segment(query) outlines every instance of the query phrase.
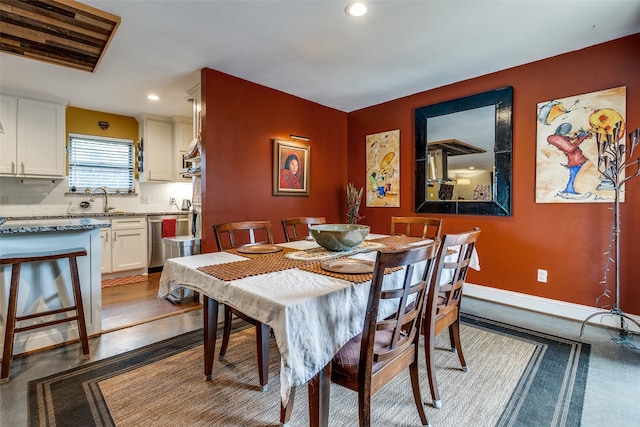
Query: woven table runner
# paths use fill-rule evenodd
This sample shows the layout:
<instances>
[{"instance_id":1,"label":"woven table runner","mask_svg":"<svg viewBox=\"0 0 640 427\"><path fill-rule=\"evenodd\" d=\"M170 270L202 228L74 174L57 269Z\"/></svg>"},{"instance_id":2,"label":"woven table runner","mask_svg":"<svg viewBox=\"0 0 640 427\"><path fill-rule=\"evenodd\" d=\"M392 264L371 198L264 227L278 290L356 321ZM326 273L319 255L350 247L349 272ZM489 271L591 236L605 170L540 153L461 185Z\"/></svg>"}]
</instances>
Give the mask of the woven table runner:
<instances>
[{"instance_id":1,"label":"woven table runner","mask_svg":"<svg viewBox=\"0 0 640 427\"><path fill-rule=\"evenodd\" d=\"M198 270L224 281L229 281L238 280L247 277L275 272L299 267L309 262L289 259L284 257L284 253L289 252L294 250L285 247L282 251L269 254L251 254L239 253L234 249L226 251L232 253L249 258L246 260L200 267L199 266Z\"/></svg>"},{"instance_id":2,"label":"woven table runner","mask_svg":"<svg viewBox=\"0 0 640 427\"><path fill-rule=\"evenodd\" d=\"M283 251L269 254L251 254L239 253L234 248L227 251L250 259L241 261L198 267L199 271L224 281L231 281L253 276L296 268L311 272L341 279L356 283L361 283L372 279L372 273L358 274L344 274L327 271L321 268L321 260L296 260L287 258L284 255L295 250L283 247ZM387 250L425 239L402 236L391 236L375 240L375 242L384 244ZM349 256L354 254L349 252L331 259L343 256Z\"/></svg>"}]
</instances>

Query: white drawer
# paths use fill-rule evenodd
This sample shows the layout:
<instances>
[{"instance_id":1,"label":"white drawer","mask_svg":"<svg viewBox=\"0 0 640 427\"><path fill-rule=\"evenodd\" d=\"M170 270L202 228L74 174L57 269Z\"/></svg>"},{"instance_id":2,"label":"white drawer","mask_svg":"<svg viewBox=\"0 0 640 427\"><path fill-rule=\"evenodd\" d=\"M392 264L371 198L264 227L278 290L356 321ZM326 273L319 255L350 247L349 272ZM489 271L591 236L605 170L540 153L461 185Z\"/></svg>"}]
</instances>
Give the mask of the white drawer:
<instances>
[{"instance_id":1,"label":"white drawer","mask_svg":"<svg viewBox=\"0 0 640 427\"><path fill-rule=\"evenodd\" d=\"M120 230L146 228L146 217L134 217L132 218L119 218L111 220L112 224L112 230Z\"/></svg>"}]
</instances>

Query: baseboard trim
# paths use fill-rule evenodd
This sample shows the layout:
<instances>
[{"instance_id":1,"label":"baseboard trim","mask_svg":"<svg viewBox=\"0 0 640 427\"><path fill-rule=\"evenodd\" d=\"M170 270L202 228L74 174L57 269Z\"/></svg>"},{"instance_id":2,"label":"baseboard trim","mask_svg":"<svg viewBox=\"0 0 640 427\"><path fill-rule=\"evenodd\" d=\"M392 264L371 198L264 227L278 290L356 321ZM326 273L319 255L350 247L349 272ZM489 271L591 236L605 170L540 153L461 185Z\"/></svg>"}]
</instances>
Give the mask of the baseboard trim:
<instances>
[{"instance_id":1,"label":"baseboard trim","mask_svg":"<svg viewBox=\"0 0 640 427\"><path fill-rule=\"evenodd\" d=\"M555 316L579 321L583 321L589 316L595 313L603 312L603 310L598 308L556 300L500 289L469 283L465 283L463 290L463 295L471 297L511 306L519 308L543 313ZM620 327L620 320L618 316L612 316L606 313L601 316L594 316L589 322L589 324L618 328ZM640 316L625 313L626 315L640 323Z\"/></svg>"}]
</instances>

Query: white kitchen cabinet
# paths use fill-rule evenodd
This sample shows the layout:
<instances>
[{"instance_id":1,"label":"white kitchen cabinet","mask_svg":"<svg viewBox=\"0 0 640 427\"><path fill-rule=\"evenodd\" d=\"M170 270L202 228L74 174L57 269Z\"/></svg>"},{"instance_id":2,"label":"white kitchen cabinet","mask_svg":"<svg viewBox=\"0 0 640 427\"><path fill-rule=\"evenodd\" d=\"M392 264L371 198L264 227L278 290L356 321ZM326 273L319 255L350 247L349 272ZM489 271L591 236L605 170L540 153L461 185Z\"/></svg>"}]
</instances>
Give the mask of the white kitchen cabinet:
<instances>
[{"instance_id":1,"label":"white kitchen cabinet","mask_svg":"<svg viewBox=\"0 0 640 427\"><path fill-rule=\"evenodd\" d=\"M144 114L137 117L139 124L140 139L142 147L142 171L140 171L140 180L144 182L171 182L173 179L174 168L173 157L173 146L172 123L170 119L162 117Z\"/></svg>"},{"instance_id":2,"label":"white kitchen cabinet","mask_svg":"<svg viewBox=\"0 0 640 427\"><path fill-rule=\"evenodd\" d=\"M146 217L129 217L125 218L111 219L111 229L103 229L101 233L102 257L102 266L101 270L102 274L114 273L131 270L147 269L147 234Z\"/></svg>"},{"instance_id":3,"label":"white kitchen cabinet","mask_svg":"<svg viewBox=\"0 0 640 427\"><path fill-rule=\"evenodd\" d=\"M194 132L192 120L187 118L177 117L173 117L173 133L174 155L173 180L176 182L189 182L191 181L190 177L186 177L180 173L180 169L185 167L183 160L189 146L194 138Z\"/></svg>"},{"instance_id":4,"label":"white kitchen cabinet","mask_svg":"<svg viewBox=\"0 0 640 427\"><path fill-rule=\"evenodd\" d=\"M5 134L1 135L0 154L0 176L25 177L59 178L66 176L65 147L65 108L64 104L4 95L0 99L0 118Z\"/></svg>"},{"instance_id":5,"label":"white kitchen cabinet","mask_svg":"<svg viewBox=\"0 0 640 427\"><path fill-rule=\"evenodd\" d=\"M0 133L0 175L7 176L15 176L17 156L17 98L8 96L0 96L0 122L2 125L4 133Z\"/></svg>"},{"instance_id":6,"label":"white kitchen cabinet","mask_svg":"<svg viewBox=\"0 0 640 427\"><path fill-rule=\"evenodd\" d=\"M112 233L110 229L101 229L101 235L100 233L101 241L101 274L106 274L112 272L112 248L111 243L112 237L111 235Z\"/></svg>"},{"instance_id":7,"label":"white kitchen cabinet","mask_svg":"<svg viewBox=\"0 0 640 427\"><path fill-rule=\"evenodd\" d=\"M197 138L200 134L202 126L201 119L202 101L201 90L201 86L199 83L188 91L189 96L189 100L192 104L192 113L193 133L193 137Z\"/></svg>"}]
</instances>

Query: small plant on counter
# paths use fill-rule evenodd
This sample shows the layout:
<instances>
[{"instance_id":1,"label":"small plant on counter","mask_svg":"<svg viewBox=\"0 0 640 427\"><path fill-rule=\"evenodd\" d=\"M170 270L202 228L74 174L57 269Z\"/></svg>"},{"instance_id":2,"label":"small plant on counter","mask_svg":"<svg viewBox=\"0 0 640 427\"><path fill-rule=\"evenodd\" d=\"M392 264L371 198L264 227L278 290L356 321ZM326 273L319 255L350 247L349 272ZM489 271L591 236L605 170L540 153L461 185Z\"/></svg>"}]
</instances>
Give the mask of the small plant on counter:
<instances>
[{"instance_id":1,"label":"small plant on counter","mask_svg":"<svg viewBox=\"0 0 640 427\"><path fill-rule=\"evenodd\" d=\"M365 217L359 214L363 190L361 187L360 190L356 190L355 186L351 183L349 183L346 188L347 213L346 214L349 224L356 224Z\"/></svg>"}]
</instances>

